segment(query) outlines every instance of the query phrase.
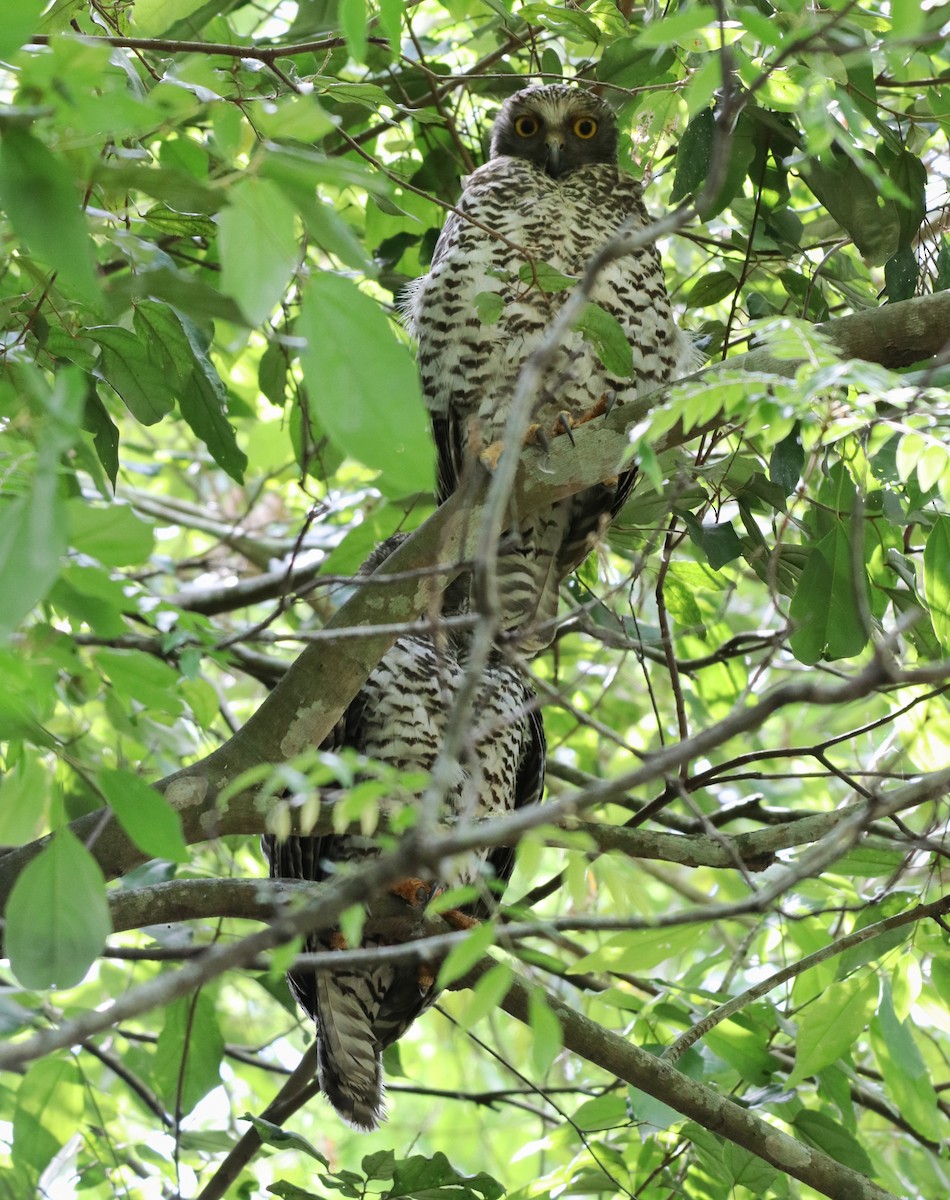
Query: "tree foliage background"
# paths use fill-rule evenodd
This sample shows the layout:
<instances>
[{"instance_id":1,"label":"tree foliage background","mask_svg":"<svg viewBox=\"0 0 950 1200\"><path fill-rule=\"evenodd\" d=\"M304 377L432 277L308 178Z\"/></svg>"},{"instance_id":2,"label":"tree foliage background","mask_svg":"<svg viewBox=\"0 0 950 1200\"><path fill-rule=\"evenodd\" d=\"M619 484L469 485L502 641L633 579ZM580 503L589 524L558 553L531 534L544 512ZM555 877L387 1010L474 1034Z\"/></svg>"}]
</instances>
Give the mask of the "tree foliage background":
<instances>
[{"instance_id":1,"label":"tree foliage background","mask_svg":"<svg viewBox=\"0 0 950 1200\"><path fill-rule=\"evenodd\" d=\"M739 1197L947 1195L950 962L942 887L950 736L950 476L947 443L950 61L940 5L749 0L729 5L482 0L305 0L254 5L237 0L7 0L0 36L0 330L0 739L0 891L6 900L0 1024L0 1193L12 1197L282 1195ZM406 796L418 784L322 757L283 737L310 696L333 718L389 639L340 639L334 627L413 620L412 591L356 589L351 576L377 540L431 518L432 455L398 296L424 270L461 176L483 160L493 109L524 82L564 78L596 86L618 108L623 166L643 178L651 213L680 212L660 241L671 296L710 364L736 359L611 422L642 474L604 552L567 585L557 644L533 663L549 739L548 823L524 821L502 922L454 939L442 979L459 982L387 1057L391 1119L371 1137L346 1130L318 1098L265 1111L311 1038L281 981L301 928L258 886L225 886L261 874L255 832L330 820L313 801L319 787L344 792L336 821L376 822L380 796ZM525 452L521 485L543 489L600 453L587 429L572 448ZM410 543L402 567L430 568L469 537L458 505ZM352 894L322 918L359 928ZM761 1135L771 1128L797 1138L799 1158ZM304 646L303 664L260 706ZM626 1051L663 1055L652 1072ZM189 767L162 795L149 785Z\"/></svg>"}]
</instances>

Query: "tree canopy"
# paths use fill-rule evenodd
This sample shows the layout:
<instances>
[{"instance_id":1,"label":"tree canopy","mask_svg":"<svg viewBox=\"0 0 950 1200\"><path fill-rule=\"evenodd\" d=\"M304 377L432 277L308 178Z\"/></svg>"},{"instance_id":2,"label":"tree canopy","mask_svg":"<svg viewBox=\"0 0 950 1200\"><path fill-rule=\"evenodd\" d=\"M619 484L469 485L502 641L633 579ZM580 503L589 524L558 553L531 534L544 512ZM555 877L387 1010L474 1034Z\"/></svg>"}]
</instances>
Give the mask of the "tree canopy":
<instances>
[{"instance_id":1,"label":"tree canopy","mask_svg":"<svg viewBox=\"0 0 950 1200\"><path fill-rule=\"evenodd\" d=\"M381 1197L809 1197L946 1197L950 980L944 835L950 778L950 411L949 52L939 4L744 0L728 5L484 0L301 0L264 5L235 0L7 0L0 30L0 671L0 890L4 911L0 1012L0 1196ZM432 449L400 297L425 269L462 177L484 161L493 112L525 83L565 79L597 90L618 112L621 166L642 180L674 307L706 360L701 372L539 448L508 442L499 467L434 511ZM638 483L600 551L564 586L556 643L530 663L548 734L547 799L508 818L446 830L414 824L418 780L315 749L395 636L428 621L432 591L467 562L481 570L513 490L529 508L580 490L633 463ZM443 997L386 1056L390 1119L371 1136L348 1130L315 1093L311 1037L282 978L308 928L341 926L357 946L366 898L403 874L480 845L516 845L518 864L495 921L453 933L433 910L418 941L387 952L440 959ZM378 828L385 852L366 868L318 888L263 883L259 833ZM396 529L413 531L371 587L354 576L369 550ZM580 316L598 261L583 278L538 284L574 288L565 321ZM627 349L603 326L589 331L606 362ZM476 638L494 636L488 611L474 616ZM518 384L530 399L540 358Z\"/></svg>"}]
</instances>

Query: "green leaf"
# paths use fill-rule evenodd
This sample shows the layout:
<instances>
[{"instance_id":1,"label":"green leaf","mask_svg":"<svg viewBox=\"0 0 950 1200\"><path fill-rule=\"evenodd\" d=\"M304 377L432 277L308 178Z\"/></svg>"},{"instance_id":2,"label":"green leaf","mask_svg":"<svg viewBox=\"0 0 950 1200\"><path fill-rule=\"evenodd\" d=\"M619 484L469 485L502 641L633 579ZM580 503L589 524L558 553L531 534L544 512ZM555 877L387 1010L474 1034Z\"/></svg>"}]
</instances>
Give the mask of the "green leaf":
<instances>
[{"instance_id":1,"label":"green leaf","mask_svg":"<svg viewBox=\"0 0 950 1200\"><path fill-rule=\"evenodd\" d=\"M939 515L934 518L933 524L928 534L923 556L924 568L924 593L929 609L934 631L945 653L950 654L950 516Z\"/></svg>"},{"instance_id":2,"label":"green leaf","mask_svg":"<svg viewBox=\"0 0 950 1200\"><path fill-rule=\"evenodd\" d=\"M470 1029L485 1016L494 1011L501 1003L510 988L513 974L507 964L498 962L479 978L471 992L461 997L461 1005L455 1017L463 1029Z\"/></svg>"},{"instance_id":3,"label":"green leaf","mask_svg":"<svg viewBox=\"0 0 950 1200\"><path fill-rule=\"evenodd\" d=\"M166 357L161 341L146 340L129 330L118 326L98 326L87 330L88 334L102 349L96 372L118 393L133 415L145 426L156 423L174 408L175 401L177 372Z\"/></svg>"},{"instance_id":4,"label":"green leaf","mask_svg":"<svg viewBox=\"0 0 950 1200\"><path fill-rule=\"evenodd\" d=\"M854 1170L869 1176L874 1174L873 1163L862 1146L845 1128L841 1122L823 1112L804 1110L796 1115L793 1122L794 1127L804 1140Z\"/></svg>"},{"instance_id":5,"label":"green leaf","mask_svg":"<svg viewBox=\"0 0 950 1200\"><path fill-rule=\"evenodd\" d=\"M708 5L697 4L656 20L652 20L642 30L638 31L637 44L643 48L663 47L668 45L688 43L692 34L716 21L716 10Z\"/></svg>"},{"instance_id":6,"label":"green leaf","mask_svg":"<svg viewBox=\"0 0 950 1200\"><path fill-rule=\"evenodd\" d=\"M780 487L784 496L790 496L797 487L800 479L805 457L800 438L798 424L781 442L775 445L769 460L769 479Z\"/></svg>"},{"instance_id":7,"label":"green leaf","mask_svg":"<svg viewBox=\"0 0 950 1200\"><path fill-rule=\"evenodd\" d=\"M205 443L216 462L236 483L242 483L248 457L238 447L235 432L227 419L227 391L207 353L196 326L187 318L182 318L182 327L191 350L194 363L184 382L184 387L178 397L181 414L193 431Z\"/></svg>"},{"instance_id":8,"label":"green leaf","mask_svg":"<svg viewBox=\"0 0 950 1200\"><path fill-rule=\"evenodd\" d=\"M24 987L42 989L50 987L67 988L79 983L100 953L112 928L105 892L105 880L97 863L68 827L63 827L54 834L49 842L18 876L6 907L5 949L15 975Z\"/></svg>"},{"instance_id":9,"label":"green leaf","mask_svg":"<svg viewBox=\"0 0 950 1200\"><path fill-rule=\"evenodd\" d=\"M502 296L495 292L478 292L474 298L474 305L477 317L482 324L489 325L496 323L500 318L504 308L504 302Z\"/></svg>"},{"instance_id":10,"label":"green leaf","mask_svg":"<svg viewBox=\"0 0 950 1200\"><path fill-rule=\"evenodd\" d=\"M263 1143L281 1149L294 1149L320 1162L324 1167L329 1168L330 1164L326 1156L312 1145L307 1139L296 1133L284 1129L274 1123L249 1113L244 1113L241 1118L250 1122L261 1138Z\"/></svg>"},{"instance_id":11,"label":"green leaf","mask_svg":"<svg viewBox=\"0 0 950 1200\"><path fill-rule=\"evenodd\" d=\"M742 553L742 544L731 522L715 524L701 524L688 513L684 518L692 541L702 549L711 567L717 570L740 557Z\"/></svg>"},{"instance_id":12,"label":"green leaf","mask_svg":"<svg viewBox=\"0 0 950 1200\"><path fill-rule=\"evenodd\" d=\"M79 206L79 193L71 176L61 162L45 145L20 126L6 126L0 146L0 208L5 209L14 229L32 253L56 271L58 286L90 303L100 295L93 249L85 219Z\"/></svg>"},{"instance_id":13,"label":"green leaf","mask_svg":"<svg viewBox=\"0 0 950 1200\"><path fill-rule=\"evenodd\" d=\"M894 1011L890 987L885 981L878 1011L871 1024L871 1043L884 1080L886 1090L903 1118L922 1136L937 1141L943 1136L945 1118L938 1108L938 1098L914 1036L913 1027L908 1021L900 1021Z\"/></svg>"},{"instance_id":14,"label":"green leaf","mask_svg":"<svg viewBox=\"0 0 950 1200\"><path fill-rule=\"evenodd\" d=\"M560 1022L549 1006L542 990L535 987L529 994L529 1023L532 1035L532 1060L535 1070L542 1075L550 1068L563 1046L563 1033Z\"/></svg>"},{"instance_id":15,"label":"green leaf","mask_svg":"<svg viewBox=\"0 0 950 1200\"><path fill-rule=\"evenodd\" d=\"M709 273L700 278L690 291L687 300L687 308L701 308L717 303L734 292L737 286L737 279L729 272L724 270Z\"/></svg>"},{"instance_id":16,"label":"green leaf","mask_svg":"<svg viewBox=\"0 0 950 1200\"><path fill-rule=\"evenodd\" d=\"M23 45L36 30L41 12L47 7L47 0L7 0L4 9L3 20L0 24L0 59L7 60Z\"/></svg>"},{"instance_id":17,"label":"green leaf","mask_svg":"<svg viewBox=\"0 0 950 1200\"><path fill-rule=\"evenodd\" d=\"M753 1195L766 1196L778 1174L775 1168L763 1161L761 1157L749 1150L730 1142L725 1142L722 1149L722 1161L732 1178L733 1183L746 1189Z\"/></svg>"},{"instance_id":18,"label":"green leaf","mask_svg":"<svg viewBox=\"0 0 950 1200\"><path fill-rule=\"evenodd\" d=\"M186 863L190 856L183 836L180 816L159 793L131 771L106 769L101 772L98 780L100 788L126 834L148 856Z\"/></svg>"},{"instance_id":19,"label":"green leaf","mask_svg":"<svg viewBox=\"0 0 950 1200\"><path fill-rule=\"evenodd\" d=\"M219 244L222 266L221 289L236 301L250 324L258 325L267 320L284 295L300 260L301 246L296 232L297 218L296 210L276 183L251 176L242 180L228 192L228 204L216 217L220 228Z\"/></svg>"},{"instance_id":20,"label":"green leaf","mask_svg":"<svg viewBox=\"0 0 950 1200\"><path fill-rule=\"evenodd\" d=\"M308 339L301 357L311 403L323 428L344 453L380 472L386 485L401 494L432 490L432 457L415 364L408 347L398 342L379 306L347 279L324 271L308 281L297 331Z\"/></svg>"},{"instance_id":21,"label":"green leaf","mask_svg":"<svg viewBox=\"0 0 950 1200\"><path fill-rule=\"evenodd\" d=\"M14 1158L20 1166L29 1166L37 1177L75 1133L83 1119L85 1098L78 1064L71 1056L49 1058L33 1063L22 1078L16 1091L16 1106L13 1116Z\"/></svg>"},{"instance_id":22,"label":"green leaf","mask_svg":"<svg viewBox=\"0 0 950 1200\"><path fill-rule=\"evenodd\" d=\"M518 271L519 280L529 287L537 287L546 294L555 293L572 288L578 281L577 277L565 274L545 262L526 262Z\"/></svg>"},{"instance_id":23,"label":"green leaf","mask_svg":"<svg viewBox=\"0 0 950 1200\"><path fill-rule=\"evenodd\" d=\"M593 302L586 304L575 325L593 345L603 365L612 375L622 378L630 378L633 374L633 358L631 346L623 327L618 320L599 305Z\"/></svg>"},{"instance_id":24,"label":"green leaf","mask_svg":"<svg viewBox=\"0 0 950 1200\"><path fill-rule=\"evenodd\" d=\"M378 6L379 10L379 23L382 31L389 41L391 47L399 49L402 29L403 5L403 0L379 0Z\"/></svg>"},{"instance_id":25,"label":"green leaf","mask_svg":"<svg viewBox=\"0 0 950 1200\"><path fill-rule=\"evenodd\" d=\"M366 0L339 0L339 15L341 27L351 56L357 63L366 62L367 46L367 22L368 18Z\"/></svg>"},{"instance_id":26,"label":"green leaf","mask_svg":"<svg viewBox=\"0 0 950 1200\"><path fill-rule=\"evenodd\" d=\"M25 376L43 413L37 423L40 438L32 482L27 494L10 499L0 506L0 637L11 633L38 602L45 597L59 574L68 543L65 506L60 483L60 459L78 438L85 393L85 381L77 370L71 367L59 373L52 391L47 391L45 380L31 372Z\"/></svg>"},{"instance_id":27,"label":"green leaf","mask_svg":"<svg viewBox=\"0 0 950 1200\"><path fill-rule=\"evenodd\" d=\"M888 301L892 303L912 298L916 293L916 288L920 270L914 250L908 246L900 249L887 260L884 269L886 289Z\"/></svg>"},{"instance_id":28,"label":"green leaf","mask_svg":"<svg viewBox=\"0 0 950 1200\"><path fill-rule=\"evenodd\" d=\"M495 1180L483 1172L473 1176L464 1176L452 1167L445 1155L440 1152L428 1159L420 1155L396 1162L393 1173L393 1187L385 1193L388 1200L398 1200L402 1197L411 1197L415 1200L438 1200L443 1197L447 1200L474 1200L477 1196L485 1200L499 1200L506 1190Z\"/></svg>"},{"instance_id":29,"label":"green leaf","mask_svg":"<svg viewBox=\"0 0 950 1200\"><path fill-rule=\"evenodd\" d=\"M835 520L831 531L811 548L790 605L790 615L796 626L789 641L794 654L802 663L813 664L824 658L832 660L852 657L860 653L867 643L869 635L865 618L858 604L858 587L864 594L864 613L869 613L871 608L869 579L862 568L855 574L854 525L849 521Z\"/></svg>"},{"instance_id":30,"label":"green leaf","mask_svg":"<svg viewBox=\"0 0 950 1200\"><path fill-rule=\"evenodd\" d=\"M824 160L813 159L802 170L802 175L812 192L853 239L861 254L874 264L882 264L897 251L900 237L900 224L894 204L881 201L877 187L868 174L843 152L832 153Z\"/></svg>"},{"instance_id":31,"label":"green leaf","mask_svg":"<svg viewBox=\"0 0 950 1200\"><path fill-rule=\"evenodd\" d=\"M493 922L486 922L472 928L463 940L451 948L440 968L436 985L441 990L464 975L485 956L495 940L495 928Z\"/></svg>"},{"instance_id":32,"label":"green leaf","mask_svg":"<svg viewBox=\"0 0 950 1200\"><path fill-rule=\"evenodd\" d=\"M89 555L105 565L116 567L140 563L148 559L154 544L153 528L140 518L129 505L117 502L107 505L99 505L77 498L67 502L67 508L70 544L82 553Z\"/></svg>"},{"instance_id":33,"label":"green leaf","mask_svg":"<svg viewBox=\"0 0 950 1200\"><path fill-rule=\"evenodd\" d=\"M796 1084L834 1062L852 1048L866 1025L876 1005L879 991L878 981L875 975L867 974L832 983L817 999L803 1009L799 1016L795 1066L788 1084Z\"/></svg>"},{"instance_id":34,"label":"green leaf","mask_svg":"<svg viewBox=\"0 0 950 1200\"><path fill-rule=\"evenodd\" d=\"M186 1115L220 1082L220 1066L224 1050L224 1041L218 1024L213 1002L206 991L174 1001L165 1011L164 1023L157 1042L153 1075L156 1089L167 1109Z\"/></svg>"},{"instance_id":35,"label":"green leaf","mask_svg":"<svg viewBox=\"0 0 950 1200\"><path fill-rule=\"evenodd\" d=\"M700 190L708 179L712 158L715 124L712 108L705 108L689 123L680 140L676 156L676 171L670 200L675 203Z\"/></svg>"}]
</instances>

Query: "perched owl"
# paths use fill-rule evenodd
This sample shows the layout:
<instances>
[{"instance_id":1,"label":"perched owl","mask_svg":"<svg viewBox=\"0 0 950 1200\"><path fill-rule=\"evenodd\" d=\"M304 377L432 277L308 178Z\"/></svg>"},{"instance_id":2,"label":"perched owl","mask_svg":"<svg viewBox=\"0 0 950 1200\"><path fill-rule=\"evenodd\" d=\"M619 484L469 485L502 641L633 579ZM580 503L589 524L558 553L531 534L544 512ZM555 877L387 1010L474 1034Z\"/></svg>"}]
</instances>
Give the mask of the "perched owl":
<instances>
[{"instance_id":1,"label":"perched owl","mask_svg":"<svg viewBox=\"0 0 950 1200\"><path fill-rule=\"evenodd\" d=\"M437 997L431 976L413 963L381 964L374 968L290 972L289 983L300 1005L316 1023L318 1074L321 1090L342 1118L357 1129L372 1130L384 1115L381 1055ZM399 638L373 671L322 748L334 751L347 746L403 772L428 772L434 764L464 675L471 633L448 630L435 636L420 634ZM472 710L471 730L459 759L456 777L445 799L445 819L474 818L503 813L541 798L544 775L544 733L533 690L514 667L495 656L487 664ZM273 878L325 880L347 864L357 864L379 853L374 839L349 834L290 838L282 842L267 834L261 842ZM469 917L478 918L488 912L489 878L507 880L512 867L513 851L501 848L471 855L463 861L450 883L478 885L483 898L464 908ZM464 611L468 584L450 587L442 603L444 616ZM314 951L340 947L340 935L327 932L310 936L306 949ZM362 568L367 574L379 566L401 537L386 541ZM424 893L433 894L442 881L425 881ZM391 891L407 898L407 888L398 886ZM363 946L383 944L368 937ZM415 899L417 881L408 881Z\"/></svg>"},{"instance_id":2,"label":"perched owl","mask_svg":"<svg viewBox=\"0 0 950 1200\"><path fill-rule=\"evenodd\" d=\"M408 323L418 339L420 371L438 452L438 498L441 503L455 490L472 452L493 446L502 437L520 370L569 292L544 288L534 271L543 263L562 275L579 279L592 256L629 220L638 228L648 223L637 181L617 168L617 124L608 104L586 91L560 84L523 89L504 102L493 128L490 161L468 176L455 213L450 214L439 238L428 275L413 283L405 306ZM536 403L533 418L543 435L582 421L612 405L654 389L692 366L691 342L675 325L657 251L651 244L612 263L600 273L590 299L618 321L632 347L631 377L615 376L603 366L593 343L576 329L563 339ZM560 582L584 560L600 534L625 501L634 476L631 471L533 515L512 518L515 552L498 564L504 625L519 633L521 649L531 653L551 641Z\"/></svg>"}]
</instances>

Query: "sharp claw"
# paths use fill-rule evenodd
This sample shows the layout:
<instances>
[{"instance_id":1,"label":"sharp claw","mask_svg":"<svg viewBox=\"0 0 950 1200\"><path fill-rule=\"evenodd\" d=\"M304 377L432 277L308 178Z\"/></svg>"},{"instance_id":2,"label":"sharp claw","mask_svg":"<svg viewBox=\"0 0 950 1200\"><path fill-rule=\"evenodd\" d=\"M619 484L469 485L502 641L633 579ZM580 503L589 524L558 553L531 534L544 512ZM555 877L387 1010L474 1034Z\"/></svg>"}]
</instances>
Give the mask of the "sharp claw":
<instances>
[{"instance_id":1,"label":"sharp claw","mask_svg":"<svg viewBox=\"0 0 950 1200\"><path fill-rule=\"evenodd\" d=\"M549 455L550 449L550 441L545 431L541 427L537 427L533 436L536 443L545 455Z\"/></svg>"},{"instance_id":2,"label":"sharp claw","mask_svg":"<svg viewBox=\"0 0 950 1200\"><path fill-rule=\"evenodd\" d=\"M572 427L573 423L571 416L566 412L562 412L558 414L557 424L563 432L567 434L572 446L576 446L576 442L574 436Z\"/></svg>"},{"instance_id":3,"label":"sharp claw","mask_svg":"<svg viewBox=\"0 0 950 1200\"><path fill-rule=\"evenodd\" d=\"M603 410L605 415L609 414L617 401L617 392L611 388L605 394L603 398L604 408Z\"/></svg>"}]
</instances>

